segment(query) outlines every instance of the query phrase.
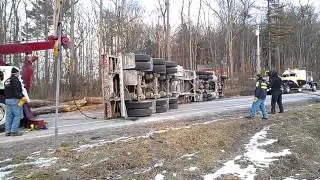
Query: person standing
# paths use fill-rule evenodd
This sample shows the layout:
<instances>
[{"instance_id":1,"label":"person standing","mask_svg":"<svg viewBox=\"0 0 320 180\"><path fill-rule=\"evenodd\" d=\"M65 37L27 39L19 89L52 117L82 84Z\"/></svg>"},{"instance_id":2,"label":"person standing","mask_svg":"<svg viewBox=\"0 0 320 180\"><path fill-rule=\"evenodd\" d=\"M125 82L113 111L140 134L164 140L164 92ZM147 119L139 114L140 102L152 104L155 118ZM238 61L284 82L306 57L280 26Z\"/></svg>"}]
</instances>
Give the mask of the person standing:
<instances>
[{"instance_id":1,"label":"person standing","mask_svg":"<svg viewBox=\"0 0 320 180\"><path fill-rule=\"evenodd\" d=\"M18 105L20 99L24 97L22 93L22 87L20 82L18 78L19 76L19 71L17 68L13 67L11 71L11 77L5 81L5 95L6 97L5 102L7 107L6 118L5 128L6 136L19 136L23 134L18 130L18 129L20 125L20 121L22 118L22 107Z\"/></svg>"},{"instance_id":2,"label":"person standing","mask_svg":"<svg viewBox=\"0 0 320 180\"><path fill-rule=\"evenodd\" d=\"M254 119L256 114L257 108L258 108L261 110L262 114L262 119L267 120L268 118L267 112L265 106L265 101L267 93L267 85L261 74L257 74L257 80L255 90L255 94L254 99L252 105L250 109L249 116L246 117L249 119Z\"/></svg>"},{"instance_id":3,"label":"person standing","mask_svg":"<svg viewBox=\"0 0 320 180\"><path fill-rule=\"evenodd\" d=\"M271 114L275 114L276 113L275 108L275 104L277 103L279 107L279 113L283 113L284 111L283 105L282 102L282 93L281 89L282 81L280 77L278 75L277 70L272 70L270 73L270 85L272 98L271 99Z\"/></svg>"},{"instance_id":4,"label":"person standing","mask_svg":"<svg viewBox=\"0 0 320 180\"><path fill-rule=\"evenodd\" d=\"M23 83L28 93L29 93L31 86L31 84L33 73L32 63L39 58L36 56L26 56L25 59L24 64L22 68L22 77Z\"/></svg>"}]
</instances>

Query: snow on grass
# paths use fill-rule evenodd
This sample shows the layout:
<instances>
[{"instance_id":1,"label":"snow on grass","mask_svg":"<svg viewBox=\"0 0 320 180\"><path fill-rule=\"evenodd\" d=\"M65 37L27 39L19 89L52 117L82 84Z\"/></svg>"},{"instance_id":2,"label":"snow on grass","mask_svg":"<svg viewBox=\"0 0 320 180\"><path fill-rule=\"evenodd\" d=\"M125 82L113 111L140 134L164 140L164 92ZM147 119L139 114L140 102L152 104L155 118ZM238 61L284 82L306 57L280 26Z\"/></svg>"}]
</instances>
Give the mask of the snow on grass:
<instances>
[{"instance_id":1,"label":"snow on grass","mask_svg":"<svg viewBox=\"0 0 320 180\"><path fill-rule=\"evenodd\" d=\"M158 174L155 176L155 180L164 180L164 176L162 174Z\"/></svg>"},{"instance_id":2,"label":"snow on grass","mask_svg":"<svg viewBox=\"0 0 320 180\"><path fill-rule=\"evenodd\" d=\"M0 170L0 178L1 180L6 178L5 177L13 172L14 171L9 171L1 172Z\"/></svg>"},{"instance_id":3,"label":"snow on grass","mask_svg":"<svg viewBox=\"0 0 320 180\"><path fill-rule=\"evenodd\" d=\"M291 177L288 177L283 180L298 180Z\"/></svg>"},{"instance_id":4,"label":"snow on grass","mask_svg":"<svg viewBox=\"0 0 320 180\"><path fill-rule=\"evenodd\" d=\"M88 167L92 165L91 163L87 163L89 164L85 164L80 167L84 168Z\"/></svg>"},{"instance_id":5,"label":"snow on grass","mask_svg":"<svg viewBox=\"0 0 320 180\"><path fill-rule=\"evenodd\" d=\"M226 162L222 168L217 171L213 174L208 174L203 177L206 180L216 179L222 175L233 175L237 176L242 179L253 180L256 173L257 169L269 167L272 162L278 160L277 157L286 156L292 153L287 149L282 150L284 151L278 153L268 152L260 147L272 144L278 140L272 139L267 139L267 134L270 127L265 127L263 130L255 134L250 140L249 144L246 145L246 152L243 156L238 156L233 160ZM237 162L239 162L243 162L248 165L244 167Z\"/></svg>"},{"instance_id":6,"label":"snow on grass","mask_svg":"<svg viewBox=\"0 0 320 180\"><path fill-rule=\"evenodd\" d=\"M131 137L132 136L125 137L121 137L111 140L100 140L97 142L90 144L88 144L80 145L78 148L72 149L79 152L82 152L88 149L90 149L103 146L106 144L110 144L120 142L127 142L141 139L145 139L154 138L152 137L156 134L160 134L165 133L171 131L177 131L187 129L189 129L195 126L201 125L205 125L217 122L217 121L226 120L224 119L215 119L215 120L198 123L193 124L181 127L172 127L161 130L154 131L154 130L151 131L146 134L141 136ZM240 119L244 117L238 117L236 118L228 118L229 120L236 119Z\"/></svg>"},{"instance_id":7,"label":"snow on grass","mask_svg":"<svg viewBox=\"0 0 320 180\"><path fill-rule=\"evenodd\" d=\"M4 167L0 167L0 179L4 179L4 177L12 173L14 170L15 169L21 166L31 165L35 165L40 168L44 168L52 166L56 161L59 158L54 157L52 158L37 158L33 161L32 162L28 162L17 164L11 164ZM26 158L29 159L31 159L31 157Z\"/></svg>"},{"instance_id":8,"label":"snow on grass","mask_svg":"<svg viewBox=\"0 0 320 180\"><path fill-rule=\"evenodd\" d=\"M164 162L165 161L161 160L153 166L156 168L157 167L162 167L164 163Z\"/></svg>"},{"instance_id":9,"label":"snow on grass","mask_svg":"<svg viewBox=\"0 0 320 180\"><path fill-rule=\"evenodd\" d=\"M7 159L0 161L0 165L2 163L11 162L12 160L12 158L8 158L10 159Z\"/></svg>"},{"instance_id":10,"label":"snow on grass","mask_svg":"<svg viewBox=\"0 0 320 180\"><path fill-rule=\"evenodd\" d=\"M186 154L180 157L179 159L187 158L191 158L195 156L195 155L199 153L200 152L196 152L191 154Z\"/></svg>"},{"instance_id":11,"label":"snow on grass","mask_svg":"<svg viewBox=\"0 0 320 180\"><path fill-rule=\"evenodd\" d=\"M183 170L188 171L195 171L200 169L197 167L190 167Z\"/></svg>"},{"instance_id":12,"label":"snow on grass","mask_svg":"<svg viewBox=\"0 0 320 180\"><path fill-rule=\"evenodd\" d=\"M61 169L57 172L65 172L69 170L70 169L64 168Z\"/></svg>"}]
</instances>

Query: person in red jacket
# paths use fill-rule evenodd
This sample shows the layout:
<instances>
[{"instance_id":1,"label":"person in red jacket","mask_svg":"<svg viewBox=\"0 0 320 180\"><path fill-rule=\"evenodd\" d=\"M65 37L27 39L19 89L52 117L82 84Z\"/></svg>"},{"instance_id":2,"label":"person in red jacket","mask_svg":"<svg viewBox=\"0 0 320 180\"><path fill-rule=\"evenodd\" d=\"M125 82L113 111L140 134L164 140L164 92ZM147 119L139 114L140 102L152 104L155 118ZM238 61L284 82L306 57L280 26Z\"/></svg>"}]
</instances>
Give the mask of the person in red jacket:
<instances>
[{"instance_id":1,"label":"person in red jacket","mask_svg":"<svg viewBox=\"0 0 320 180\"><path fill-rule=\"evenodd\" d=\"M31 87L31 84L33 73L32 63L39 58L36 56L26 56L25 59L24 64L22 68L22 79L24 83L25 87L27 91L28 93Z\"/></svg>"},{"instance_id":2,"label":"person in red jacket","mask_svg":"<svg viewBox=\"0 0 320 180\"><path fill-rule=\"evenodd\" d=\"M4 60L0 58L0 66L7 66L9 64L6 64Z\"/></svg>"}]
</instances>

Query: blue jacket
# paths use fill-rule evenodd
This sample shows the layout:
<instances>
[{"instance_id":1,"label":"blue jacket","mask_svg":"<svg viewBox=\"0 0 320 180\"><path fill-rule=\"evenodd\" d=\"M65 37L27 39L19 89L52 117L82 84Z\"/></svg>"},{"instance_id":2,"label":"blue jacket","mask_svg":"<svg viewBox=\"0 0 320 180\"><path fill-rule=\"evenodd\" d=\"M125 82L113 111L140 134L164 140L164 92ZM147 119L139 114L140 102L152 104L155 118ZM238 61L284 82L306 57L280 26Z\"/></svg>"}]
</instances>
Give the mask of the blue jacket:
<instances>
[{"instance_id":1,"label":"blue jacket","mask_svg":"<svg viewBox=\"0 0 320 180\"><path fill-rule=\"evenodd\" d=\"M267 84L263 78L259 78L256 83L255 93L255 97L258 97L256 98L264 100L266 99L267 91Z\"/></svg>"}]
</instances>

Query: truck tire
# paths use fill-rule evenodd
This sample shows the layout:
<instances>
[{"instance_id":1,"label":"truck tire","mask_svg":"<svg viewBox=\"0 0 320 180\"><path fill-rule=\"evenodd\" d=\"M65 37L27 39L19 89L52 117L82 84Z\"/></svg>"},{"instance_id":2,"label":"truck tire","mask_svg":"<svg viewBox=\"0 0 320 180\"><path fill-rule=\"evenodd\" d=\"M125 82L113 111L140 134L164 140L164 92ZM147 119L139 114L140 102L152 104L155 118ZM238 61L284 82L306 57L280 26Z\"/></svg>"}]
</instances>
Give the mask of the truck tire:
<instances>
[{"instance_id":1,"label":"truck tire","mask_svg":"<svg viewBox=\"0 0 320 180\"><path fill-rule=\"evenodd\" d=\"M205 75L208 74L204 71L196 71L196 75Z\"/></svg>"},{"instance_id":2,"label":"truck tire","mask_svg":"<svg viewBox=\"0 0 320 180\"><path fill-rule=\"evenodd\" d=\"M291 90L289 85L285 84L284 87L284 93L286 94L290 94Z\"/></svg>"},{"instance_id":3,"label":"truck tire","mask_svg":"<svg viewBox=\"0 0 320 180\"><path fill-rule=\"evenodd\" d=\"M311 88L312 90L312 92L316 92L317 88L317 84L313 83Z\"/></svg>"},{"instance_id":4,"label":"truck tire","mask_svg":"<svg viewBox=\"0 0 320 180\"><path fill-rule=\"evenodd\" d=\"M166 66L164 65L154 65L153 68L153 72L161 74L159 73L164 74L166 73Z\"/></svg>"},{"instance_id":5,"label":"truck tire","mask_svg":"<svg viewBox=\"0 0 320 180\"><path fill-rule=\"evenodd\" d=\"M5 125L6 119L6 111L7 113L6 109L6 105L2 103L0 103L0 129L3 130Z\"/></svg>"},{"instance_id":6,"label":"truck tire","mask_svg":"<svg viewBox=\"0 0 320 180\"><path fill-rule=\"evenodd\" d=\"M168 101L167 99L157 99L156 102L156 106L166 106Z\"/></svg>"},{"instance_id":7,"label":"truck tire","mask_svg":"<svg viewBox=\"0 0 320 180\"><path fill-rule=\"evenodd\" d=\"M212 97L208 97L207 100L207 101L211 101L214 100L214 97L210 96Z\"/></svg>"},{"instance_id":8,"label":"truck tire","mask_svg":"<svg viewBox=\"0 0 320 180\"><path fill-rule=\"evenodd\" d=\"M152 114L152 109L147 108L145 109L127 109L127 113L128 117L144 117L151 116Z\"/></svg>"},{"instance_id":9,"label":"truck tire","mask_svg":"<svg viewBox=\"0 0 320 180\"><path fill-rule=\"evenodd\" d=\"M177 103L175 104L169 104L169 109L178 109L178 104Z\"/></svg>"},{"instance_id":10,"label":"truck tire","mask_svg":"<svg viewBox=\"0 0 320 180\"><path fill-rule=\"evenodd\" d=\"M135 62L150 62L151 60L151 56L150 56L146 54L135 54Z\"/></svg>"},{"instance_id":11,"label":"truck tire","mask_svg":"<svg viewBox=\"0 0 320 180\"><path fill-rule=\"evenodd\" d=\"M135 65L136 65L135 70L146 71L152 71L152 64L149 62L136 62Z\"/></svg>"},{"instance_id":12,"label":"truck tire","mask_svg":"<svg viewBox=\"0 0 320 180\"><path fill-rule=\"evenodd\" d=\"M166 80L166 75L160 75L159 80L164 81L162 80Z\"/></svg>"},{"instance_id":13,"label":"truck tire","mask_svg":"<svg viewBox=\"0 0 320 180\"><path fill-rule=\"evenodd\" d=\"M207 80L208 78L208 76L206 75L198 75L198 78L203 80Z\"/></svg>"},{"instance_id":14,"label":"truck tire","mask_svg":"<svg viewBox=\"0 0 320 180\"><path fill-rule=\"evenodd\" d=\"M165 64L167 68L177 67L177 63L172 61L165 61Z\"/></svg>"},{"instance_id":15,"label":"truck tire","mask_svg":"<svg viewBox=\"0 0 320 180\"><path fill-rule=\"evenodd\" d=\"M167 112L167 106L156 106L156 113L162 113Z\"/></svg>"},{"instance_id":16,"label":"truck tire","mask_svg":"<svg viewBox=\"0 0 320 180\"><path fill-rule=\"evenodd\" d=\"M178 98L173 97L169 99L169 104L177 104L178 102Z\"/></svg>"},{"instance_id":17,"label":"truck tire","mask_svg":"<svg viewBox=\"0 0 320 180\"><path fill-rule=\"evenodd\" d=\"M152 58L154 66L155 65L165 65L165 59L161 58Z\"/></svg>"},{"instance_id":18,"label":"truck tire","mask_svg":"<svg viewBox=\"0 0 320 180\"><path fill-rule=\"evenodd\" d=\"M168 67L170 68L166 68L166 73L169 74L173 74L177 73L177 68L175 67Z\"/></svg>"},{"instance_id":19,"label":"truck tire","mask_svg":"<svg viewBox=\"0 0 320 180\"><path fill-rule=\"evenodd\" d=\"M126 104L126 108L129 109L141 109L150 108L152 106L152 102L150 101L127 101Z\"/></svg>"}]
</instances>

